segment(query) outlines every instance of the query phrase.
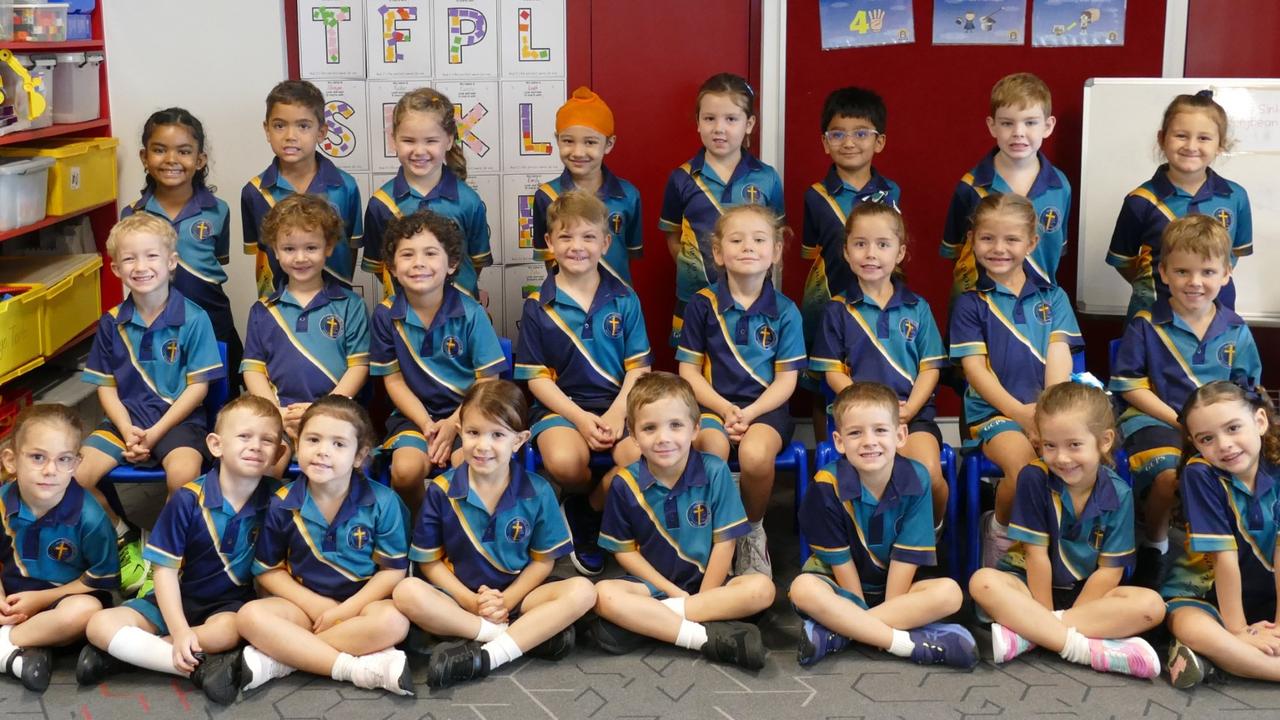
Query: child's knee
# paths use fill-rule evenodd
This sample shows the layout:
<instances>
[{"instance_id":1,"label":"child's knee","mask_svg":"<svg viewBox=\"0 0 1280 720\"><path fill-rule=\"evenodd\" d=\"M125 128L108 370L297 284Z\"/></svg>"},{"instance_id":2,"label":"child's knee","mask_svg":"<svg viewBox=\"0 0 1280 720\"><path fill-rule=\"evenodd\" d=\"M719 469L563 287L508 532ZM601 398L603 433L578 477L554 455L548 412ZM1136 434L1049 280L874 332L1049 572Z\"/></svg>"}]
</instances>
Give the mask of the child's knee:
<instances>
[{"instance_id":1,"label":"child's knee","mask_svg":"<svg viewBox=\"0 0 1280 720\"><path fill-rule=\"evenodd\" d=\"M425 457L420 452L416 458L412 453L397 452L392 455L391 468L391 480L393 488L397 491L411 489L422 483L426 476Z\"/></svg>"},{"instance_id":2,"label":"child's knee","mask_svg":"<svg viewBox=\"0 0 1280 720\"><path fill-rule=\"evenodd\" d=\"M811 573L800 573L793 581L788 590L788 596L792 603L803 609L812 606L825 583L817 578Z\"/></svg>"},{"instance_id":3,"label":"child's knee","mask_svg":"<svg viewBox=\"0 0 1280 720\"><path fill-rule=\"evenodd\" d=\"M596 595L595 609L600 615L607 616L615 614L618 601L622 597L627 594L627 589L620 584L626 581L606 580L595 584L594 588Z\"/></svg>"},{"instance_id":4,"label":"child's knee","mask_svg":"<svg viewBox=\"0 0 1280 720\"><path fill-rule=\"evenodd\" d=\"M964 594L958 583L949 578L942 578L937 580L932 590L937 600L939 610L948 615L958 612L964 602Z\"/></svg>"},{"instance_id":5,"label":"child's knee","mask_svg":"<svg viewBox=\"0 0 1280 720\"><path fill-rule=\"evenodd\" d=\"M1141 609L1143 621L1150 627L1158 624L1164 620L1166 612L1166 606L1164 601L1157 592L1146 588L1127 588L1130 592L1126 602L1137 608Z\"/></svg>"},{"instance_id":6,"label":"child's knee","mask_svg":"<svg viewBox=\"0 0 1280 720\"><path fill-rule=\"evenodd\" d=\"M991 568L980 568L971 577L968 584L970 593L975 599L982 598L988 598L999 587L1001 580L1001 571Z\"/></svg>"},{"instance_id":7,"label":"child's knee","mask_svg":"<svg viewBox=\"0 0 1280 720\"><path fill-rule=\"evenodd\" d=\"M770 578L758 573L753 573L743 576L744 580L740 581L748 595L748 602L752 607L765 608L772 604L776 593L776 587Z\"/></svg>"},{"instance_id":8,"label":"child's knee","mask_svg":"<svg viewBox=\"0 0 1280 720\"><path fill-rule=\"evenodd\" d=\"M1154 486L1164 493L1172 494L1177 489L1178 481L1176 470L1168 469L1157 474L1153 482Z\"/></svg>"},{"instance_id":9,"label":"child's knee","mask_svg":"<svg viewBox=\"0 0 1280 720\"><path fill-rule=\"evenodd\" d=\"M580 616L596 605L597 601L597 592L592 582L584 577L575 577L563 581L565 588L562 596L570 601Z\"/></svg>"},{"instance_id":10,"label":"child's knee","mask_svg":"<svg viewBox=\"0 0 1280 720\"><path fill-rule=\"evenodd\" d=\"M409 628L409 620L404 614L400 612L394 602L384 601L376 604L369 609L368 616L375 622L377 627L381 628L390 635L398 636L401 640L406 636Z\"/></svg>"},{"instance_id":11,"label":"child's knee","mask_svg":"<svg viewBox=\"0 0 1280 720\"><path fill-rule=\"evenodd\" d=\"M755 443L745 442L739 445L738 454L740 466L745 472L758 476L768 475L773 473L776 456L770 443Z\"/></svg>"}]
</instances>

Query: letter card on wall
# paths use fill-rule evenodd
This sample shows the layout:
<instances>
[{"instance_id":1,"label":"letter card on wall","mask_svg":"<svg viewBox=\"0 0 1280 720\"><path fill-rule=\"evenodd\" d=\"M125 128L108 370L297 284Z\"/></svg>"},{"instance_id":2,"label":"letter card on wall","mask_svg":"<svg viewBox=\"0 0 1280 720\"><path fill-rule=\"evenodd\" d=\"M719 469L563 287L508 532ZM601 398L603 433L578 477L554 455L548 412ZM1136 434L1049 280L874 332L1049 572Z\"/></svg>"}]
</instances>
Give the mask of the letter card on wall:
<instances>
[{"instance_id":1,"label":"letter card on wall","mask_svg":"<svg viewBox=\"0 0 1280 720\"><path fill-rule=\"evenodd\" d=\"M431 42L433 35L430 28L431 14L429 0L367 0L366 8L367 48L367 78L372 79L388 79L431 76Z\"/></svg>"},{"instance_id":2,"label":"letter card on wall","mask_svg":"<svg viewBox=\"0 0 1280 720\"><path fill-rule=\"evenodd\" d=\"M565 99L565 81L504 81L502 85L503 171L507 173L538 172L552 174L562 170L555 142L555 114Z\"/></svg>"},{"instance_id":3,"label":"letter card on wall","mask_svg":"<svg viewBox=\"0 0 1280 720\"><path fill-rule=\"evenodd\" d=\"M325 98L325 131L318 145L319 150L341 168L353 174L369 171L369 134L367 108L366 82L360 80L315 81Z\"/></svg>"},{"instance_id":4,"label":"letter card on wall","mask_svg":"<svg viewBox=\"0 0 1280 720\"><path fill-rule=\"evenodd\" d=\"M298 0L298 24L300 72L302 77L313 79L337 79L342 78L361 79L365 78L364 29L364 0Z\"/></svg>"},{"instance_id":5,"label":"letter card on wall","mask_svg":"<svg viewBox=\"0 0 1280 720\"><path fill-rule=\"evenodd\" d=\"M565 46L565 8L563 0L501 0L500 9L502 78L510 79L564 78L566 73Z\"/></svg>"},{"instance_id":6,"label":"letter card on wall","mask_svg":"<svg viewBox=\"0 0 1280 720\"><path fill-rule=\"evenodd\" d=\"M434 74L437 79L493 79L499 74L497 6L496 0L437 0L433 14L433 25L437 29L434 45Z\"/></svg>"}]
</instances>

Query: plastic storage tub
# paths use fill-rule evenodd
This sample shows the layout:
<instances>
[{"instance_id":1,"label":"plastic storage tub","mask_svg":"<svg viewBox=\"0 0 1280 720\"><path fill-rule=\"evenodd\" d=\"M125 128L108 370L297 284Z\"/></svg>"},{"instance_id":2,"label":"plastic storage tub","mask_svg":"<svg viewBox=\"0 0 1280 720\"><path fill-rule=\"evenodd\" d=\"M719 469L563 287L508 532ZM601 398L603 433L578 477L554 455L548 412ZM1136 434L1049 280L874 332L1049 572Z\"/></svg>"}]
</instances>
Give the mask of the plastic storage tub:
<instances>
[{"instance_id":1,"label":"plastic storage tub","mask_svg":"<svg viewBox=\"0 0 1280 720\"><path fill-rule=\"evenodd\" d=\"M0 103L0 135L28 130L34 127L45 127L52 123L51 112L52 96L50 92L53 84L51 60L57 61L53 55L40 56L40 62L27 55L13 55L12 62L22 69L22 75L9 63L0 63L0 80L3 84L4 99ZM24 87L25 78L23 74L39 78L42 82L30 92ZM34 94L43 100L43 107L34 103ZM36 117L32 117L33 110L37 111Z\"/></svg>"},{"instance_id":2,"label":"plastic storage tub","mask_svg":"<svg viewBox=\"0 0 1280 720\"><path fill-rule=\"evenodd\" d=\"M14 285L3 287L0 298L7 294L9 299L0 299L0 385L21 374L43 364L40 333L32 331L38 324L43 303L42 285Z\"/></svg>"},{"instance_id":3,"label":"plastic storage tub","mask_svg":"<svg viewBox=\"0 0 1280 720\"><path fill-rule=\"evenodd\" d=\"M0 158L0 233L39 222L46 216L46 203L49 171L55 162L50 158Z\"/></svg>"},{"instance_id":4,"label":"plastic storage tub","mask_svg":"<svg viewBox=\"0 0 1280 720\"><path fill-rule=\"evenodd\" d=\"M13 24L14 16L12 6L12 0L0 0L0 41L9 41L13 39Z\"/></svg>"},{"instance_id":5,"label":"plastic storage tub","mask_svg":"<svg viewBox=\"0 0 1280 720\"><path fill-rule=\"evenodd\" d=\"M69 14L67 20L67 40L86 40L92 38L92 14L96 7L96 0L69 0Z\"/></svg>"},{"instance_id":6,"label":"plastic storage tub","mask_svg":"<svg viewBox=\"0 0 1280 720\"><path fill-rule=\"evenodd\" d=\"M100 76L99 67L105 58L101 52L57 53L57 63L54 71L52 123L61 124L85 122L100 118Z\"/></svg>"},{"instance_id":7,"label":"plastic storage tub","mask_svg":"<svg viewBox=\"0 0 1280 720\"><path fill-rule=\"evenodd\" d=\"M68 3L13 3L13 37L14 41L35 42L61 42L67 40L67 18L69 7Z\"/></svg>"},{"instance_id":8,"label":"plastic storage tub","mask_svg":"<svg viewBox=\"0 0 1280 720\"><path fill-rule=\"evenodd\" d=\"M56 86L55 71L57 62L55 54L43 54L41 55L22 55L16 56L26 69L33 79L40 79L37 91L46 100L46 106L43 112L31 120L28 129L37 129L51 126L54 122L53 117L56 104L55 90Z\"/></svg>"},{"instance_id":9,"label":"plastic storage tub","mask_svg":"<svg viewBox=\"0 0 1280 720\"><path fill-rule=\"evenodd\" d=\"M50 356L98 321L101 315L101 293L100 276L104 261L99 254L85 254L19 256L0 258L0 284L36 284L40 286L43 303L39 324L40 347L43 355Z\"/></svg>"},{"instance_id":10,"label":"plastic storage tub","mask_svg":"<svg viewBox=\"0 0 1280 720\"><path fill-rule=\"evenodd\" d=\"M116 149L119 139L108 137L35 141L21 146L0 148L0 157L48 157L56 161L49 172L49 194L47 213L55 215L64 215L117 199Z\"/></svg>"}]
</instances>

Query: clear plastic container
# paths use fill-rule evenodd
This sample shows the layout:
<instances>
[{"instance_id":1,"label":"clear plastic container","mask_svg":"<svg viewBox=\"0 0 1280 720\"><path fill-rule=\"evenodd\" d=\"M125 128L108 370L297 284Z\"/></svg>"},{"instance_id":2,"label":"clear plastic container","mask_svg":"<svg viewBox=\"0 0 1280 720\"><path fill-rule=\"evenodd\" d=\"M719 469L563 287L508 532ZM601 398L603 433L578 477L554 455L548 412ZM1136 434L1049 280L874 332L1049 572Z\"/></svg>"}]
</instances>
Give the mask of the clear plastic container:
<instances>
[{"instance_id":1,"label":"clear plastic container","mask_svg":"<svg viewBox=\"0 0 1280 720\"><path fill-rule=\"evenodd\" d=\"M11 41L13 38L13 26L14 16L12 8L12 0L0 0L0 41Z\"/></svg>"},{"instance_id":2,"label":"clear plastic container","mask_svg":"<svg viewBox=\"0 0 1280 720\"><path fill-rule=\"evenodd\" d=\"M100 115L100 75L99 68L104 58L102 52L57 53L57 64L54 70L52 122L57 124L78 123L97 119Z\"/></svg>"},{"instance_id":3,"label":"clear plastic container","mask_svg":"<svg viewBox=\"0 0 1280 720\"><path fill-rule=\"evenodd\" d=\"M13 40L29 42L61 42L67 40L67 18L69 7L68 3L14 3L12 17L13 29Z\"/></svg>"},{"instance_id":4,"label":"clear plastic container","mask_svg":"<svg viewBox=\"0 0 1280 720\"><path fill-rule=\"evenodd\" d=\"M0 82L3 86L4 99L0 104L0 135L29 130L36 127L46 127L52 123L52 114L50 106L52 102L53 66L56 62L53 55L43 56L47 61L38 62L30 55L13 55L13 61L23 68L24 73L40 78L41 82L34 91L44 102L34 102L32 95L24 87L24 78L8 63L0 63Z\"/></svg>"},{"instance_id":5,"label":"clear plastic container","mask_svg":"<svg viewBox=\"0 0 1280 720\"><path fill-rule=\"evenodd\" d=\"M31 76L40 80L37 91L44 97L46 104L44 111L30 121L29 129L35 129L49 127L54 123L53 117L56 101L54 90L56 84L54 73L57 62L55 54L18 56L20 60Z\"/></svg>"},{"instance_id":6,"label":"clear plastic container","mask_svg":"<svg viewBox=\"0 0 1280 720\"><path fill-rule=\"evenodd\" d=\"M0 159L0 233L38 222L46 217L49 169L55 164L52 157L35 157L29 159L7 158Z\"/></svg>"}]
</instances>

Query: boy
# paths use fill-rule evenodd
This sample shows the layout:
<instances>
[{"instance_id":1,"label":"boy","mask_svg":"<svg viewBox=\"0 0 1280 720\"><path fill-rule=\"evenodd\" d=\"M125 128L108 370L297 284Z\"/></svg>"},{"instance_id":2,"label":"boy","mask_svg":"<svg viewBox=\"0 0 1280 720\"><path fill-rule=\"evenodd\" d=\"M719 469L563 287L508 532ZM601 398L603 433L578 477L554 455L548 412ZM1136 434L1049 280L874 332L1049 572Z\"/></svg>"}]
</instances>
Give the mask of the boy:
<instances>
[{"instance_id":1,"label":"boy","mask_svg":"<svg viewBox=\"0 0 1280 720\"><path fill-rule=\"evenodd\" d=\"M755 573L729 578L729 570L737 538L749 532L745 511L726 464L711 454L690 452L701 414L690 384L671 373L655 372L638 379L627 401L628 428L642 452L642 459L619 471L609 490L599 541L602 547L612 553L628 575L598 583L596 640L603 650L621 655L636 645L633 632L700 652L709 659L759 671L766 656L758 627L740 620L762 612L772 604L775 591L771 578Z\"/></svg>"},{"instance_id":2,"label":"boy","mask_svg":"<svg viewBox=\"0 0 1280 720\"><path fill-rule=\"evenodd\" d=\"M1133 583L1159 590L1163 556L1168 552L1168 529L1178 483L1177 472L1181 456L1183 429L1177 417L1192 392L1202 384L1243 374L1252 384L1261 380L1260 356L1249 328L1235 312L1223 306L1217 296L1231 278L1231 239L1224 227L1211 216L1193 215L1170 222L1161 236L1160 278L1170 289L1168 297L1158 299L1150 310L1139 311L1128 324L1115 361L1110 386L1127 404L1120 421L1134 481L1135 496L1141 500L1145 494L1143 531Z\"/></svg>"},{"instance_id":3,"label":"boy","mask_svg":"<svg viewBox=\"0 0 1280 720\"><path fill-rule=\"evenodd\" d=\"M611 243L600 265L626 285L631 286L630 260L642 256L640 195L630 182L616 176L603 164L604 156L611 152L616 142L613 114L607 104L587 87L579 87L556 113L557 145L565 170L559 177L540 186L534 196L533 225L533 243L536 259L545 261L550 271L553 259L547 241L546 213L551 203L563 193L576 189L593 194L605 204L608 212L607 227Z\"/></svg>"},{"instance_id":4,"label":"boy","mask_svg":"<svg viewBox=\"0 0 1280 720\"><path fill-rule=\"evenodd\" d=\"M1040 150L1042 143L1053 131L1057 119L1052 115L1050 91L1044 81L1029 73L1016 73L1003 77L992 88L987 128L998 145L958 183L949 208L940 251L943 257L956 260L952 298L973 288L977 280L977 268L971 243L967 239L970 216L979 200L991 193L1014 193L1029 198L1035 207L1039 242L1029 258L1033 269L1044 281L1057 285L1056 273L1066 242L1067 215L1071 204L1071 188L1065 175L1053 166Z\"/></svg>"},{"instance_id":5,"label":"boy","mask_svg":"<svg viewBox=\"0 0 1280 720\"><path fill-rule=\"evenodd\" d=\"M261 232L266 214L282 199L299 192L320 195L331 203L341 218L341 242L336 244L326 263L326 273L346 287L351 287L356 260L356 250L363 234L361 197L353 178L315 150L325 132L324 97L317 87L304 80L286 80L276 85L266 97L267 113L262 127L276 159L262 173L250 179L241 192L241 212L245 254L256 255L256 276L259 296L268 296L283 284L284 278L269 237Z\"/></svg>"},{"instance_id":6,"label":"boy","mask_svg":"<svg viewBox=\"0 0 1280 720\"><path fill-rule=\"evenodd\" d=\"M547 243L556 262L555 272L525 301L515 359L515 378L526 381L536 402L532 432L546 471L563 490L564 508L575 546L571 559L582 574L595 575L603 569L604 558L596 544L600 511L607 488L603 483L592 487L591 453L611 453L615 467L626 467L640 457L634 441L623 439L627 396L638 377L650 370L651 354L639 299L628 286L600 266L611 242L606 228L607 208L599 199L580 190L562 194L549 206Z\"/></svg>"},{"instance_id":7,"label":"boy","mask_svg":"<svg viewBox=\"0 0 1280 720\"><path fill-rule=\"evenodd\" d=\"M101 479L121 462L162 465L170 494L199 477L205 458L205 414L201 406L211 381L227 376L208 315L169 284L178 261L175 232L169 222L148 213L140 213L121 220L112 228L106 243L111 269L129 291L127 299L101 317L83 375L84 381L98 386L97 395L106 418L85 442L76 479L103 507L120 537L121 586L126 593L136 591L144 581L149 564L142 559L142 540L111 510L97 486Z\"/></svg>"},{"instance_id":8,"label":"boy","mask_svg":"<svg viewBox=\"0 0 1280 720\"><path fill-rule=\"evenodd\" d=\"M96 613L88 624L88 640L77 661L76 676L79 685L96 684L110 673L130 665L174 675L187 676L214 701L225 705L234 700L237 689L233 684L220 687L202 683L206 668L224 660L213 655L234 649L241 640L236 628L236 611L255 596L251 572L255 542L276 483L264 475L282 451L283 426L277 408L264 398L245 394L224 405L206 442L218 464L207 474L177 491L161 512L142 556L154 565L154 590L115 608Z\"/></svg>"},{"instance_id":9,"label":"boy","mask_svg":"<svg viewBox=\"0 0 1280 720\"><path fill-rule=\"evenodd\" d=\"M936 564L930 478L926 467L896 453L906 442L906 428L900 423L898 394L879 383L854 383L839 393L832 412L838 426L831 439L842 458L819 471L803 502L800 516L814 554L790 588L791 601L804 619L798 653L798 662L805 667L857 640L920 664L941 664L968 669L979 661L975 643L969 631L958 625L936 622L958 611L964 599L960 587L950 577L915 581L917 567Z\"/></svg>"},{"instance_id":10,"label":"boy","mask_svg":"<svg viewBox=\"0 0 1280 720\"><path fill-rule=\"evenodd\" d=\"M0 672L12 673L29 690L42 693L49 686L51 666L49 647L68 644L81 638L92 614L111 604L111 592L118 584L119 576L113 529L101 506L71 479L81 458L76 454L84 431L77 413L58 404L37 404L21 410L14 422L12 440L0 452L4 473L17 479L0 487L0 514L5 530L0 539Z\"/></svg>"},{"instance_id":11,"label":"boy","mask_svg":"<svg viewBox=\"0 0 1280 720\"><path fill-rule=\"evenodd\" d=\"M316 195L294 194L274 206L263 222L263 237L276 256L287 281L252 305L247 325L244 359L241 368L248 392L269 399L279 407L287 437L295 439L298 421L314 399L332 393L352 397L361 389L368 375L370 337L365 302L326 271L325 263L342 239L342 221L329 203ZM286 452L269 474L280 478L290 458Z\"/></svg>"}]
</instances>

